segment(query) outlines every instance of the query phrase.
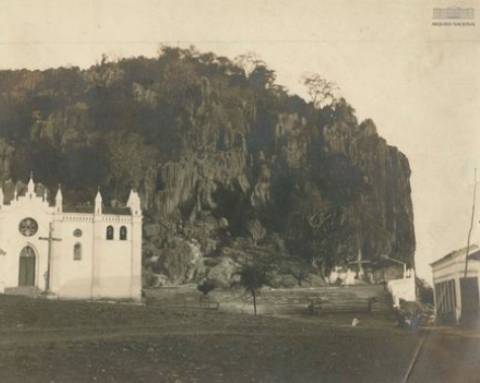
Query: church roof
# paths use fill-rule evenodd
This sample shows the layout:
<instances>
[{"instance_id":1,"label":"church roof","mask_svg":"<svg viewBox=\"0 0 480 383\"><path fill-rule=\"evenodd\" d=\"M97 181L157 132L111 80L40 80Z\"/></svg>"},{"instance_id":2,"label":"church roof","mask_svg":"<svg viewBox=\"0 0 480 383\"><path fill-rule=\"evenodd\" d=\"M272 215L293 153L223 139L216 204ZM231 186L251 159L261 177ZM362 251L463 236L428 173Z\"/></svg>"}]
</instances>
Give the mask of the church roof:
<instances>
[{"instance_id":1,"label":"church roof","mask_svg":"<svg viewBox=\"0 0 480 383\"><path fill-rule=\"evenodd\" d=\"M3 200L4 204L11 204L17 194L20 197L25 196L28 190L32 191L34 195L45 200L48 189L43 184L34 182L31 174L28 184L26 184L20 181L15 182L8 180L0 184L3 192ZM59 203L63 205L62 212L69 213L75 213L94 214L95 208L94 204L83 204L75 205L67 203L62 203L61 189L59 188L56 195L55 200L52 200L53 194L48 194L49 198L45 201L52 207ZM128 207L123 206L121 207L117 206L113 207L107 206L102 206L102 210L103 214L118 215L131 215L133 211ZM99 191L96 198L100 199L99 203L101 203L101 196ZM129 199L132 195L131 192Z\"/></svg>"},{"instance_id":2,"label":"church roof","mask_svg":"<svg viewBox=\"0 0 480 383\"><path fill-rule=\"evenodd\" d=\"M66 213L77 213L94 214L94 206L70 206L66 205L62 210ZM130 215L131 213L130 208L126 207L105 207L104 205L103 209L103 214L124 215Z\"/></svg>"},{"instance_id":3,"label":"church roof","mask_svg":"<svg viewBox=\"0 0 480 383\"><path fill-rule=\"evenodd\" d=\"M1 186L3 191L4 197L4 203L8 204L14 199L15 187L17 187L17 192L19 196L25 195L27 191L27 184L21 182L15 183L9 180L4 182ZM34 193L38 197L43 197L45 189L42 183L38 183Z\"/></svg>"},{"instance_id":4,"label":"church roof","mask_svg":"<svg viewBox=\"0 0 480 383\"><path fill-rule=\"evenodd\" d=\"M130 208L126 207L103 207L103 213L106 214L128 215L132 214Z\"/></svg>"},{"instance_id":5,"label":"church roof","mask_svg":"<svg viewBox=\"0 0 480 383\"><path fill-rule=\"evenodd\" d=\"M94 210L94 207L92 206L78 206L64 205L63 207L63 211L67 213L86 213L93 214Z\"/></svg>"}]
</instances>

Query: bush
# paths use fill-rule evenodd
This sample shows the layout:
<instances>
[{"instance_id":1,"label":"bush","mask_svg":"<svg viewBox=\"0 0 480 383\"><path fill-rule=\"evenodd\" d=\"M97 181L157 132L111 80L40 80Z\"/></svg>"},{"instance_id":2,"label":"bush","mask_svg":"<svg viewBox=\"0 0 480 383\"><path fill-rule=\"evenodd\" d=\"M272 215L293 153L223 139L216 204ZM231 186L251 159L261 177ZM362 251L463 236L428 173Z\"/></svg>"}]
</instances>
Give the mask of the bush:
<instances>
[{"instance_id":1,"label":"bush","mask_svg":"<svg viewBox=\"0 0 480 383\"><path fill-rule=\"evenodd\" d=\"M417 278L416 285L417 283L418 294L418 298L421 303L426 304L432 304L434 303L433 290L431 286L424 280L423 279Z\"/></svg>"},{"instance_id":2,"label":"bush","mask_svg":"<svg viewBox=\"0 0 480 383\"><path fill-rule=\"evenodd\" d=\"M216 288L217 286L215 282L211 280L207 279L197 285L197 290L198 290L205 296L207 296L209 292L210 292Z\"/></svg>"}]
</instances>

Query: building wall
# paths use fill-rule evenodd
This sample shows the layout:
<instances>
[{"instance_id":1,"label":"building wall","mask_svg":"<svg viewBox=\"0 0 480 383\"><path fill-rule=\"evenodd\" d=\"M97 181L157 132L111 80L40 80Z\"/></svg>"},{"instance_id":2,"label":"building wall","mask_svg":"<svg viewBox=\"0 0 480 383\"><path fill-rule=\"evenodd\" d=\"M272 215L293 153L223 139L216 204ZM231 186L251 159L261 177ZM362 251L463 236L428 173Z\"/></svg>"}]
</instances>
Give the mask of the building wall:
<instances>
[{"instance_id":1,"label":"building wall","mask_svg":"<svg viewBox=\"0 0 480 383\"><path fill-rule=\"evenodd\" d=\"M433 285L443 282L453 279L455 284L455 298L456 302L455 313L456 320L459 321L461 314L461 300L460 279L464 277L465 261L465 252L456 254L450 258L433 265L432 264ZM480 277L480 262L475 260L469 260L467 277ZM438 307L437 294L434 293L435 307Z\"/></svg>"},{"instance_id":2,"label":"building wall","mask_svg":"<svg viewBox=\"0 0 480 383\"><path fill-rule=\"evenodd\" d=\"M131 298L135 300L141 300L142 282L142 235L143 219L141 215L137 214L132 217L131 244L131 268L132 272L131 277Z\"/></svg>"},{"instance_id":3,"label":"building wall","mask_svg":"<svg viewBox=\"0 0 480 383\"><path fill-rule=\"evenodd\" d=\"M8 208L3 205L0 209L0 248L7 253L0 256L0 280L5 287L9 287L18 286L19 266L19 258L21 250L26 246L30 246L34 251L36 256L35 265L35 285L41 289L45 289L45 275L47 267L48 242L38 239L41 237L47 237L50 223L52 216L47 204L34 203L19 204L14 204ZM34 235L30 237L25 237L19 233L19 222L26 217L30 217L36 220L38 224L38 232Z\"/></svg>"},{"instance_id":4,"label":"building wall","mask_svg":"<svg viewBox=\"0 0 480 383\"><path fill-rule=\"evenodd\" d=\"M133 275L132 264L132 259L141 259L141 247L136 253L132 252L132 238L134 227L131 216L123 216L105 215L95 216L69 214L62 217L63 221L58 222L58 235L64 239L54 245L58 247L55 254L59 264L54 276L59 280L55 286L55 292L61 297L79 298L83 297L102 298L128 298L139 299L141 291L132 292ZM81 260L74 260L74 248L76 244L81 244L82 254ZM108 225L114 228L114 239L108 240L106 234ZM120 240L120 230L122 226L126 227L127 235L125 240ZM82 230L82 236L76 238L73 234L76 229Z\"/></svg>"},{"instance_id":5,"label":"building wall","mask_svg":"<svg viewBox=\"0 0 480 383\"><path fill-rule=\"evenodd\" d=\"M400 307L400 300L402 299L408 302L412 302L416 301L416 291L415 274L414 270L410 270L409 274L404 276L403 278L388 281L387 286L388 291L391 293L393 301L395 307Z\"/></svg>"},{"instance_id":6,"label":"building wall","mask_svg":"<svg viewBox=\"0 0 480 383\"><path fill-rule=\"evenodd\" d=\"M59 297L74 298L91 298L91 273L93 257L92 249L93 245L92 231L93 229L93 216L86 214L72 214L66 213L56 217L54 225L54 236L60 238L61 241L53 243L52 272L52 289ZM81 244L81 260L74 260L74 247L76 243ZM80 229L83 234L79 237L73 236L76 229Z\"/></svg>"},{"instance_id":7,"label":"building wall","mask_svg":"<svg viewBox=\"0 0 480 383\"><path fill-rule=\"evenodd\" d=\"M97 298L112 297L117 298L126 297L135 298L132 294L132 279L133 275L132 264L132 257L141 257L141 254L134 254L132 251L132 238L133 226L131 217L127 217L103 216L95 222L95 245L94 249L95 255L93 269L93 295ZM114 240L106 240L106 230L109 225L114 227ZM127 226L127 240L119 240L120 226Z\"/></svg>"}]
</instances>

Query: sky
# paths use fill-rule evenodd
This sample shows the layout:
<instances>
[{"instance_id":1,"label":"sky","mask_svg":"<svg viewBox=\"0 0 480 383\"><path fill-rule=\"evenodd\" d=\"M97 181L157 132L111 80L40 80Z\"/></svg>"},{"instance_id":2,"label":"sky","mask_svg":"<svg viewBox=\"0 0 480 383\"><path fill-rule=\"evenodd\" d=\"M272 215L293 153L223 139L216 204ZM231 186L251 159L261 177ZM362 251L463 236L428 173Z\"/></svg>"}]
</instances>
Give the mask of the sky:
<instances>
[{"instance_id":1,"label":"sky","mask_svg":"<svg viewBox=\"0 0 480 383\"><path fill-rule=\"evenodd\" d=\"M256 52L277 74L277 82L287 87L291 93L306 94L299 78L306 72L317 72L339 85L342 94L356 110L359 119L373 118L379 133L408 156L412 170L411 182L417 242L416 259L417 274L430 280L429 263L455 249L466 246L472 203L474 168L480 168L480 157L476 151L480 146L480 21L474 26L432 26L432 11L434 7L458 6L471 7L480 15L480 0L461 1L431 0L115 0L0 0L0 69L42 69L61 66L87 67L99 61L103 53L114 59L139 55L154 57L162 44L183 47L194 45L198 50L209 51L232 58L245 52ZM476 215L472 242L480 243L479 214Z\"/></svg>"}]
</instances>

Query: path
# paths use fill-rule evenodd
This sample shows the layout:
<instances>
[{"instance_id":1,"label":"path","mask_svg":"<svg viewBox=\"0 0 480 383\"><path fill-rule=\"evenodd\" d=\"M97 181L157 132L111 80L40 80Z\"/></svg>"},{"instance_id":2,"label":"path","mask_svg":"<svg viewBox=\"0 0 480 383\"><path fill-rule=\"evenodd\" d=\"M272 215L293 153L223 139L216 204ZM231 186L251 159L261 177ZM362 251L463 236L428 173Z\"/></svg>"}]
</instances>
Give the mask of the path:
<instances>
[{"instance_id":1,"label":"path","mask_svg":"<svg viewBox=\"0 0 480 383\"><path fill-rule=\"evenodd\" d=\"M421 383L425 382L448 383L469 383L480 382L480 338L478 332L466 332L452 329L445 331L432 331L429 335L421 351L407 383Z\"/></svg>"}]
</instances>

